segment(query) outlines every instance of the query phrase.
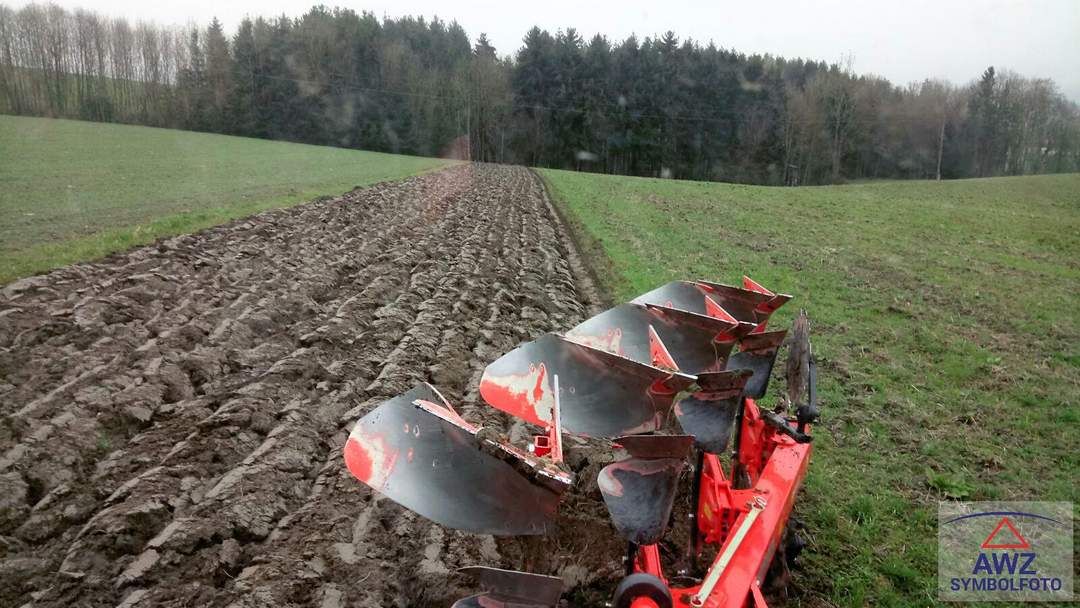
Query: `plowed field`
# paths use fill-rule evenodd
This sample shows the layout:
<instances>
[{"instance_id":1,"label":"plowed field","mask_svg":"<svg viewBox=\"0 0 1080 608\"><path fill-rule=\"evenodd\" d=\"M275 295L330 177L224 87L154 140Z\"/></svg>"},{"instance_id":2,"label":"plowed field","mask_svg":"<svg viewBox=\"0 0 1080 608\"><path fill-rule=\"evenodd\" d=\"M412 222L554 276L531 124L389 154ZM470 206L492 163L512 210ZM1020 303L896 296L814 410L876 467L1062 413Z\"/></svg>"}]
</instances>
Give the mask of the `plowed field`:
<instances>
[{"instance_id":1,"label":"plowed field","mask_svg":"<svg viewBox=\"0 0 1080 608\"><path fill-rule=\"evenodd\" d=\"M452 574L461 565L482 564L561 574L575 604L606 596L618 575L621 544L607 522L595 488L596 452L571 448L568 460L583 474L564 503L559 535L544 539L498 539L443 529L375 494L347 474L340 451L353 422L380 402L426 380L440 388L466 418L497 428L523 445L529 431L480 402L476 390L482 367L522 341L573 326L599 305L537 177L525 169L474 165L352 191L342 197L278 211L9 284L0 297L0 606L445 606L472 588Z\"/></svg>"}]
</instances>

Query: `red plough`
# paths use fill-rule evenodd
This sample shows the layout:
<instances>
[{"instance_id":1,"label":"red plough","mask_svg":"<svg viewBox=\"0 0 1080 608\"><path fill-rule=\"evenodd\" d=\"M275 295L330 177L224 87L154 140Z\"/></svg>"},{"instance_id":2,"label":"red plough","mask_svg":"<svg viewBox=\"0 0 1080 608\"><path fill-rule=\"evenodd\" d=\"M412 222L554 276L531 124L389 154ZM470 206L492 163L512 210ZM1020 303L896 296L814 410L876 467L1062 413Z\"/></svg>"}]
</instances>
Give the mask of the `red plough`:
<instances>
[{"instance_id":1,"label":"red plough","mask_svg":"<svg viewBox=\"0 0 1080 608\"><path fill-rule=\"evenodd\" d=\"M490 405L543 428L527 451L507 444L461 418L433 387L422 385L381 405L358 421L346 445L346 464L356 477L397 502L447 527L498 535L546 534L555 526L559 497L574 481L563 461L562 433L611 439L615 457L596 479L615 528L627 540L626 576L616 589L611 605L617 608L766 606L762 588L768 574L784 578L799 543L784 532L810 458L809 425L817 420L816 377L805 313L800 314L788 341L787 394L773 410L759 406L787 331L764 331L771 314L792 297L773 293L745 277L742 288L709 282L675 281L591 318L561 335L550 334L524 344L490 364L481 378L480 395ZM561 583L554 577L489 568L469 568L485 592L459 601L455 606L557 606ZM669 537L673 506L687 462L692 462L690 532L683 555L664 565L658 543ZM704 554L715 555L709 563L698 564Z\"/></svg>"}]
</instances>

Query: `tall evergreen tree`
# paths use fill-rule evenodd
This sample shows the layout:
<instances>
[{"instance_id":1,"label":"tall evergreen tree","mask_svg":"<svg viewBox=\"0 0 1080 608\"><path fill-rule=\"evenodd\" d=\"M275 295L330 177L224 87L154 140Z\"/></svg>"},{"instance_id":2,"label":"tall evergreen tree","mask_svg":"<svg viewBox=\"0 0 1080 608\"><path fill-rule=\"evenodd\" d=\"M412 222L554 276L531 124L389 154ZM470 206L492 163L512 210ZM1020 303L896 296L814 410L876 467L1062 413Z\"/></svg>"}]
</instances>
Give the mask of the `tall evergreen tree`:
<instances>
[{"instance_id":1,"label":"tall evergreen tree","mask_svg":"<svg viewBox=\"0 0 1080 608\"><path fill-rule=\"evenodd\" d=\"M208 116L201 122L217 133L228 131L225 115L231 83L232 60L222 24L215 16L206 32L205 48L206 68L206 81L209 93L209 106L206 110Z\"/></svg>"},{"instance_id":2,"label":"tall evergreen tree","mask_svg":"<svg viewBox=\"0 0 1080 608\"><path fill-rule=\"evenodd\" d=\"M32 3L15 11L0 4L0 108L2 112L137 123L358 148L628 174L778 184L807 184L876 177L925 178L1080 170L1080 109L1050 82L988 67L977 82L961 87L930 81L904 87L821 62L742 53L680 38L671 30L659 36L610 41L599 34L586 41L573 27L552 33L531 27L512 56L502 56L483 33L473 43L459 23L413 17L379 19L370 13L316 6L297 18L245 19L228 36L217 18L204 28L166 28Z\"/></svg>"}]
</instances>

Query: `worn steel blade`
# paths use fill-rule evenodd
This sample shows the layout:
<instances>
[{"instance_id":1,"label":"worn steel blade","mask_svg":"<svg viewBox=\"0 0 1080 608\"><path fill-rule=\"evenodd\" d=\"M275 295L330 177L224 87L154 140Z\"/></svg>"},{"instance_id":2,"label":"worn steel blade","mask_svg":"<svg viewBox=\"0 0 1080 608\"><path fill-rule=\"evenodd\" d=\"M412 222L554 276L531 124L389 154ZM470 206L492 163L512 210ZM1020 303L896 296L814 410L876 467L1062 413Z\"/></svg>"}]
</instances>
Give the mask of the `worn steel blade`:
<instances>
[{"instance_id":1,"label":"worn steel blade","mask_svg":"<svg viewBox=\"0 0 1080 608\"><path fill-rule=\"evenodd\" d=\"M696 281L705 289L707 294L711 297L733 316L742 321L760 323L767 320L771 311L766 312L767 306L776 296L729 285L705 281Z\"/></svg>"},{"instance_id":2,"label":"worn steel blade","mask_svg":"<svg viewBox=\"0 0 1080 608\"><path fill-rule=\"evenodd\" d=\"M631 304L621 304L590 318L566 332L565 337L576 342L590 347L599 349L649 365L652 364L648 330L649 326L656 321L654 317L645 307Z\"/></svg>"},{"instance_id":3,"label":"worn steel blade","mask_svg":"<svg viewBox=\"0 0 1080 608\"><path fill-rule=\"evenodd\" d=\"M767 304L761 307L762 312L770 315L793 298L791 295L775 293L761 285L749 277L744 275L742 279L743 288L747 290L753 291L771 296L772 298Z\"/></svg>"},{"instance_id":4,"label":"worn steel blade","mask_svg":"<svg viewBox=\"0 0 1080 608\"><path fill-rule=\"evenodd\" d=\"M677 445L681 446L682 454L675 457L646 458L633 456L608 465L601 470L598 476L598 485L614 525L628 541L640 545L654 544L662 538L670 518L676 492L677 481L684 465L684 459L693 440L687 436L676 442L665 436L643 436L632 439L619 437L618 442L630 441L638 453L663 453L672 454L671 448ZM655 449L644 446L645 442L655 439L660 446Z\"/></svg>"},{"instance_id":5,"label":"worn steel blade","mask_svg":"<svg viewBox=\"0 0 1080 608\"><path fill-rule=\"evenodd\" d=\"M560 494L572 481L569 475L509 445L476 436L480 428L463 420L432 386L421 383L405 394L386 401L358 421L346 442L345 463L354 476L385 496L425 517L450 528L496 535L527 535L547 533L553 528Z\"/></svg>"},{"instance_id":6,"label":"worn steel blade","mask_svg":"<svg viewBox=\"0 0 1080 608\"><path fill-rule=\"evenodd\" d=\"M620 437L615 440L616 445L626 451L631 457L640 458L684 458L695 439L690 435L632 435Z\"/></svg>"},{"instance_id":7,"label":"worn steel blade","mask_svg":"<svg viewBox=\"0 0 1080 608\"><path fill-rule=\"evenodd\" d=\"M642 304L651 304L673 308L738 324L738 326L727 333L737 337L750 333L756 326L753 315L745 318L741 318L726 310L722 304L715 299L707 286L698 282L684 281L673 281L635 298L631 303Z\"/></svg>"},{"instance_id":8,"label":"worn steel blade","mask_svg":"<svg viewBox=\"0 0 1080 608\"><path fill-rule=\"evenodd\" d=\"M525 599L502 596L494 593L481 593L456 601L450 608L553 608L555 604L541 604Z\"/></svg>"},{"instance_id":9,"label":"worn steel blade","mask_svg":"<svg viewBox=\"0 0 1080 608\"><path fill-rule=\"evenodd\" d=\"M484 593L465 598L453 604L452 608L550 608L558 605L563 585L561 578L510 570L479 566L470 566L458 570L458 572L475 578Z\"/></svg>"},{"instance_id":10,"label":"worn steel blade","mask_svg":"<svg viewBox=\"0 0 1080 608\"><path fill-rule=\"evenodd\" d=\"M646 307L663 321L655 327L658 334L674 357L681 370L687 373L696 374L703 372L723 370L737 340L746 335L755 327L751 324L741 323L733 319L723 319L656 304L647 304ZM702 340L709 340L709 347L702 346Z\"/></svg>"},{"instance_id":11,"label":"worn steel blade","mask_svg":"<svg viewBox=\"0 0 1080 608\"><path fill-rule=\"evenodd\" d=\"M734 321L728 321L661 305L628 303L619 305L589 319L568 331L565 336L573 341L610 352L645 364L656 365L651 348L649 330L653 329L674 360L680 371L691 374L702 371L722 369L739 333L740 325Z\"/></svg>"},{"instance_id":12,"label":"worn steel blade","mask_svg":"<svg viewBox=\"0 0 1080 608\"><path fill-rule=\"evenodd\" d=\"M548 334L534 341L525 343L501 357L486 368L480 382L480 394L488 404L532 423L544 426L550 425L553 400L552 375L559 375L561 419L564 432L588 436L605 437L650 432L660 428L676 394L694 382L694 376L661 369L569 340L553 334Z\"/></svg>"},{"instance_id":13,"label":"worn steel blade","mask_svg":"<svg viewBox=\"0 0 1080 608\"><path fill-rule=\"evenodd\" d=\"M727 370L746 369L752 371L753 375L747 382L744 388L744 395L751 398L758 399L765 395L778 350L787 334L787 330L779 330L757 334L752 334L741 339L739 345L741 350L730 357L727 363Z\"/></svg>"},{"instance_id":14,"label":"worn steel blade","mask_svg":"<svg viewBox=\"0 0 1080 608\"><path fill-rule=\"evenodd\" d=\"M493 598L487 593L481 593L458 600L451 605L451 608L502 608L502 604L500 604L498 598Z\"/></svg>"},{"instance_id":15,"label":"worn steel blade","mask_svg":"<svg viewBox=\"0 0 1080 608\"><path fill-rule=\"evenodd\" d=\"M754 372L744 369L703 374L698 377L698 390L685 396L676 402L674 411L682 429L686 433L693 436L698 449L715 454L723 453L727 449L738 410L741 405L743 388Z\"/></svg>"},{"instance_id":16,"label":"worn steel blade","mask_svg":"<svg viewBox=\"0 0 1080 608\"><path fill-rule=\"evenodd\" d=\"M542 604L528 599L503 596L496 593L482 593L461 599L451 605L451 608L555 608L558 604Z\"/></svg>"},{"instance_id":17,"label":"worn steel blade","mask_svg":"<svg viewBox=\"0 0 1080 608\"><path fill-rule=\"evenodd\" d=\"M458 600L451 605L451 608L484 608L484 602L489 598L489 594L485 593L481 593Z\"/></svg>"}]
</instances>

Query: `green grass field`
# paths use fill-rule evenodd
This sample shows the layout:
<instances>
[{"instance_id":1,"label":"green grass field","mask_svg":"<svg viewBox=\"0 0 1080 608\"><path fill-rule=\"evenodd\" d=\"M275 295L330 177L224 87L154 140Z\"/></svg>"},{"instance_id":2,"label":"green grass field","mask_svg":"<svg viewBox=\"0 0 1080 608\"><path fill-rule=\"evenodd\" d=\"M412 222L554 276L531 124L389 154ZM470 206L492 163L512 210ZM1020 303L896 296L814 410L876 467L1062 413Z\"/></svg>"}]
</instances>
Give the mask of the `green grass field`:
<instances>
[{"instance_id":1,"label":"green grass field","mask_svg":"<svg viewBox=\"0 0 1080 608\"><path fill-rule=\"evenodd\" d=\"M336 195L361 185L402 177L442 166L441 160L153 128L51 119L0 116L0 260L0 283L73 262L89 260L159 238L198 230L270 208L297 204L322 195Z\"/></svg>"},{"instance_id":2,"label":"green grass field","mask_svg":"<svg viewBox=\"0 0 1080 608\"><path fill-rule=\"evenodd\" d=\"M629 178L545 170L541 172L610 294L619 302L673 279L700 277L734 283L745 272L764 284L798 297L775 317L785 327L800 306L814 319L814 345L820 361L824 420L816 429L815 456L796 514L806 523L810 544L795 582L807 604L909 606L935 602L936 502L955 499L1080 500L1080 318L1074 297L1080 292L1080 174L945 182L886 182L833 187L775 188ZM59 120L0 117L0 283L75 261L89 260L164 236L189 232L249 214L440 167L444 161L169 130Z\"/></svg>"},{"instance_id":3,"label":"green grass field","mask_svg":"<svg viewBox=\"0 0 1080 608\"><path fill-rule=\"evenodd\" d=\"M1076 298L1080 291L1080 174L943 182L898 182L794 189L684 182L545 171L541 172L611 294L620 302L676 278L708 278L731 283L746 272L765 285L798 297L773 317L785 328L800 306L812 315L814 346L819 358L824 419L817 429L812 467L796 511L808 528L810 545L795 580L804 604L915 606L936 602L937 501L958 499L1061 500L1080 504L1080 323Z\"/></svg>"}]
</instances>

